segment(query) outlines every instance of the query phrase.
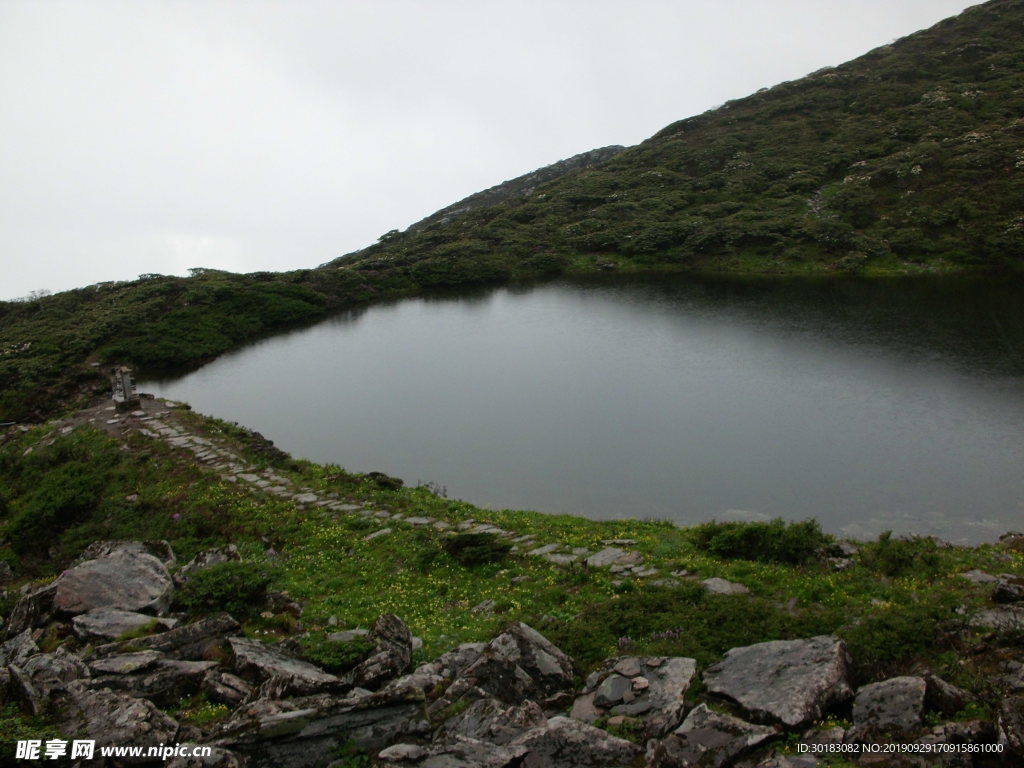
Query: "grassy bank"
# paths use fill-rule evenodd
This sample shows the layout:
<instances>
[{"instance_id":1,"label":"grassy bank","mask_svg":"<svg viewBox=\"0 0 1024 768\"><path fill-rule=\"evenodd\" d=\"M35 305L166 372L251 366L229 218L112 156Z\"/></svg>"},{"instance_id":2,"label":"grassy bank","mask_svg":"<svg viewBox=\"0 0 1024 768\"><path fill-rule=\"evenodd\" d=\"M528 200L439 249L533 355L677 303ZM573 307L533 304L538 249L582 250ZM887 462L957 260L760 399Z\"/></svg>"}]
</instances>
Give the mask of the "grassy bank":
<instances>
[{"instance_id":1,"label":"grassy bank","mask_svg":"<svg viewBox=\"0 0 1024 768\"><path fill-rule=\"evenodd\" d=\"M202 435L318 494L363 509L437 520L452 526L448 531L319 506L306 506L228 481L164 441L132 433L118 440L88 425L70 429L59 421L25 431L8 429L0 446L0 469L8 480L0 496L0 557L14 572L0 614L10 612L22 583L51 580L92 540L112 538L167 538L183 563L204 548L234 543L245 558L242 573L216 572L201 594L181 597L178 608L193 614L233 607L251 635L270 641L296 636L321 659L326 631L340 627L367 627L379 613L396 612L425 643L419 658L431 657L461 642L485 640L510 621L522 620L536 627L577 660L581 676L606 657L625 652L692 656L705 666L734 645L836 632L848 641L860 683L910 668L927 668L976 693L982 709L996 701L989 674L995 648L1024 648L1024 633L1017 630L985 631L972 628L972 619L987 606L991 588L970 583L960 575L970 569L1024 574L1024 554L1002 546L952 547L924 538L862 542L847 559L836 541L812 523L709 524L685 529L662 521L600 521L511 510L492 511L440 496L428 488L390 487L395 483L289 458L236 426L179 410L177 416ZM594 552L612 540L625 540L659 575L645 579L587 566L582 560L561 566L507 547L513 536ZM511 534L462 551L450 545L460 522L492 523ZM749 594L718 595L707 592L699 580L716 576L746 585ZM303 606L299 618L266 595L280 591ZM236 604L239 580L257 589L243 604ZM390 533L370 537L386 524Z\"/></svg>"}]
</instances>

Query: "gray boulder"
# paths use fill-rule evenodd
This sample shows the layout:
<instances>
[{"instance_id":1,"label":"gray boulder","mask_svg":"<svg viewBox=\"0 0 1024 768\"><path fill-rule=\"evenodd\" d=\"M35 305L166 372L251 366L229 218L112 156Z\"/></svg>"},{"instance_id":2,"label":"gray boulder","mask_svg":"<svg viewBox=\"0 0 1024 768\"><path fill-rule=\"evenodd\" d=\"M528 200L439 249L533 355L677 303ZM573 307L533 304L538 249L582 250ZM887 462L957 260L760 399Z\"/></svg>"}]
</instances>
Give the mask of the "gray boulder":
<instances>
[{"instance_id":1,"label":"gray boulder","mask_svg":"<svg viewBox=\"0 0 1024 768\"><path fill-rule=\"evenodd\" d=\"M65 614L81 614L96 608L110 608L158 614L165 612L169 606L173 595L173 582L164 564L153 555L128 549L117 549L104 556L83 562L64 572L54 583L53 609Z\"/></svg>"},{"instance_id":2,"label":"gray boulder","mask_svg":"<svg viewBox=\"0 0 1024 768\"><path fill-rule=\"evenodd\" d=\"M203 757L178 757L165 764L165 768L244 768L244 761L237 755L225 749L210 747L211 754ZM186 743L182 747L189 749L191 754L198 745Z\"/></svg>"},{"instance_id":3,"label":"gray boulder","mask_svg":"<svg viewBox=\"0 0 1024 768\"><path fill-rule=\"evenodd\" d=\"M422 664L416 670L409 674L389 682L382 690L389 691L409 690L421 692L425 694L449 683L467 668L477 661L486 645L485 643L465 643L443 654L433 661Z\"/></svg>"},{"instance_id":4,"label":"gray boulder","mask_svg":"<svg viewBox=\"0 0 1024 768\"><path fill-rule=\"evenodd\" d=\"M51 583L26 594L18 601L7 622L5 629L5 637L11 638L25 631L45 624L52 617L54 597L56 593L56 583Z\"/></svg>"},{"instance_id":5,"label":"gray boulder","mask_svg":"<svg viewBox=\"0 0 1024 768\"><path fill-rule=\"evenodd\" d=\"M503 703L514 705L530 700L535 701L546 711L568 706L571 701L569 691L572 685L572 660L539 633L521 622L516 622L487 644L477 660L463 671L442 696L430 706L429 712L432 719L440 719L448 708L465 695L472 699L491 696Z\"/></svg>"},{"instance_id":6,"label":"gray boulder","mask_svg":"<svg viewBox=\"0 0 1024 768\"><path fill-rule=\"evenodd\" d=\"M440 729L434 735L435 742L451 742L461 738L473 739L493 744L505 745L532 728L546 724L547 718L539 706L530 700L519 705L507 706L491 697L479 698L458 713L446 720Z\"/></svg>"},{"instance_id":7,"label":"gray boulder","mask_svg":"<svg viewBox=\"0 0 1024 768\"><path fill-rule=\"evenodd\" d=\"M582 693L575 701L571 713L572 717L591 723L601 717L621 715L638 719L643 722L647 738L659 738L679 725L685 712L684 697L692 682L696 671L696 660L683 657L620 657L606 662L599 671L589 676Z\"/></svg>"},{"instance_id":8,"label":"gray boulder","mask_svg":"<svg viewBox=\"0 0 1024 768\"><path fill-rule=\"evenodd\" d=\"M712 711L704 704L700 704L691 711L681 725L670 735L654 745L648 760L648 768L721 768L732 764L734 759L777 734L773 728L751 724L733 716Z\"/></svg>"},{"instance_id":9,"label":"gray boulder","mask_svg":"<svg viewBox=\"0 0 1024 768\"><path fill-rule=\"evenodd\" d=\"M218 664L213 661L187 661L162 658L129 674L119 673L94 675L89 686L95 689L104 688L129 694L134 697L147 699L158 706L165 707L171 706L184 697L198 693L208 672Z\"/></svg>"},{"instance_id":10,"label":"gray boulder","mask_svg":"<svg viewBox=\"0 0 1024 768\"><path fill-rule=\"evenodd\" d=\"M252 686L241 678L218 669L208 671L203 681L201 690L214 702L221 703L233 708L240 704L249 697L252 691Z\"/></svg>"},{"instance_id":11,"label":"gray boulder","mask_svg":"<svg viewBox=\"0 0 1024 768\"><path fill-rule=\"evenodd\" d=\"M741 583L734 582L718 577L713 577L702 580L702 583L707 591L712 594L725 595L747 594L751 591Z\"/></svg>"},{"instance_id":12,"label":"gray boulder","mask_svg":"<svg viewBox=\"0 0 1024 768\"><path fill-rule=\"evenodd\" d=\"M833 636L819 636L807 639L767 642L729 650L721 661L707 669L703 679L708 692L726 697L736 702L755 720L780 721L789 726L801 725L819 717L830 705L848 699L852 693L847 679L849 659L844 642Z\"/></svg>"},{"instance_id":13,"label":"gray boulder","mask_svg":"<svg viewBox=\"0 0 1024 768\"><path fill-rule=\"evenodd\" d=\"M151 745L174 743L179 729L178 723L147 700L135 698L129 695L108 690L90 690L84 680L70 683L63 729L65 733L83 733L85 737L96 740L97 751L102 746Z\"/></svg>"},{"instance_id":14,"label":"gray boulder","mask_svg":"<svg viewBox=\"0 0 1024 768\"><path fill-rule=\"evenodd\" d=\"M120 551L137 554L146 554L156 558L166 565L174 564L176 558L170 544L165 540L105 540L91 543L77 558L72 565L76 565L86 561L106 557L115 552Z\"/></svg>"},{"instance_id":15,"label":"gray boulder","mask_svg":"<svg viewBox=\"0 0 1024 768\"><path fill-rule=\"evenodd\" d=\"M234 657L234 670L243 678L257 682L262 682L275 678L278 682L280 694L295 695L305 695L327 690L338 690L343 684L339 678L309 663L287 655L275 647L266 645L256 640L242 637L230 637L228 641Z\"/></svg>"},{"instance_id":16,"label":"gray boulder","mask_svg":"<svg viewBox=\"0 0 1024 768\"><path fill-rule=\"evenodd\" d=\"M926 687L926 682L922 677L904 676L862 686L857 692L853 705L853 726L847 734L847 740L856 742L879 741L885 738L892 739L908 738L921 729Z\"/></svg>"},{"instance_id":17,"label":"gray boulder","mask_svg":"<svg viewBox=\"0 0 1024 768\"><path fill-rule=\"evenodd\" d=\"M1024 579L1018 576L1007 574L1000 574L993 590L992 597L993 601L1000 603L1015 603L1024 601Z\"/></svg>"},{"instance_id":18,"label":"gray boulder","mask_svg":"<svg viewBox=\"0 0 1024 768\"><path fill-rule=\"evenodd\" d=\"M520 766L524 768L621 768L635 764L642 759L643 750L637 745L582 722L568 717L553 717L545 723L526 732L511 742L508 746L526 748Z\"/></svg>"},{"instance_id":19,"label":"gray boulder","mask_svg":"<svg viewBox=\"0 0 1024 768\"><path fill-rule=\"evenodd\" d=\"M1012 696L1004 699L1000 706L997 723L998 727L998 740L1010 754L1015 756L1019 759L1024 759L1024 696Z\"/></svg>"},{"instance_id":20,"label":"gray boulder","mask_svg":"<svg viewBox=\"0 0 1024 768\"><path fill-rule=\"evenodd\" d=\"M525 746L512 747L496 745L468 738L458 738L454 742L428 747L411 744L396 744L386 748L377 754L376 759L380 765L425 768L521 768L526 751Z\"/></svg>"},{"instance_id":21,"label":"gray boulder","mask_svg":"<svg viewBox=\"0 0 1024 768\"><path fill-rule=\"evenodd\" d=\"M156 631L162 631L173 628L177 624L177 620L169 618L156 619L151 615L111 608L103 607L94 609L72 618L72 627L75 634L82 642L100 642L105 643L117 640L123 635L141 630L151 626Z\"/></svg>"},{"instance_id":22,"label":"gray boulder","mask_svg":"<svg viewBox=\"0 0 1024 768\"><path fill-rule=\"evenodd\" d=\"M351 745L373 754L392 744L429 739L430 728L423 715L422 698L376 693L342 699L321 695L280 702L260 701L239 709L225 725L213 744L244 756L249 768L312 768L330 763L342 745Z\"/></svg>"},{"instance_id":23,"label":"gray boulder","mask_svg":"<svg viewBox=\"0 0 1024 768\"><path fill-rule=\"evenodd\" d=\"M26 660L21 667L12 663L8 668L11 674L11 688L34 714L38 714L46 709L48 704L67 693L70 683L89 676L89 671L84 663L76 656L59 647L56 652L51 654L37 654Z\"/></svg>"},{"instance_id":24,"label":"gray boulder","mask_svg":"<svg viewBox=\"0 0 1024 768\"><path fill-rule=\"evenodd\" d=\"M385 614L376 619L367 636L376 646L376 651L354 668L349 676L352 683L357 686L372 689L398 677L408 670L412 655L412 638L408 628L400 618L392 614Z\"/></svg>"},{"instance_id":25,"label":"gray boulder","mask_svg":"<svg viewBox=\"0 0 1024 768\"><path fill-rule=\"evenodd\" d=\"M122 654L128 650L155 650L170 658L201 660L213 654L222 646L225 637L241 631L240 625L228 614L217 614L158 634L141 638L98 646L93 652L96 658Z\"/></svg>"},{"instance_id":26,"label":"gray boulder","mask_svg":"<svg viewBox=\"0 0 1024 768\"><path fill-rule=\"evenodd\" d=\"M32 637L31 630L27 629L12 637L0 645L0 666L11 664L22 665L32 656L41 652Z\"/></svg>"}]
</instances>

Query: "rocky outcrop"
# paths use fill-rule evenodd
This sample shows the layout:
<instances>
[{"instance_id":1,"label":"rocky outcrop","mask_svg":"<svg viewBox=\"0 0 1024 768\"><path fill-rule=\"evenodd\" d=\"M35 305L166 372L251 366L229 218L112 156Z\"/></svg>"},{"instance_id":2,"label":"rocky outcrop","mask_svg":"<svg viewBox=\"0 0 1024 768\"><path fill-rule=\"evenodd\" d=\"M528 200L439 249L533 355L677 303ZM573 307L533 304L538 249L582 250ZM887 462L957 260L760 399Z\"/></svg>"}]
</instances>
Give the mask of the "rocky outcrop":
<instances>
[{"instance_id":1,"label":"rocky outcrop","mask_svg":"<svg viewBox=\"0 0 1024 768\"><path fill-rule=\"evenodd\" d=\"M649 768L690 768L695 765L704 768L721 768L730 764L733 759L776 735L774 728L751 724L736 717L712 711L704 704L700 704L691 711L681 725L669 736L653 747L648 764Z\"/></svg>"},{"instance_id":2,"label":"rocky outcrop","mask_svg":"<svg viewBox=\"0 0 1024 768\"><path fill-rule=\"evenodd\" d=\"M412 637L407 627L401 619L391 613L378 617L367 636L376 646L375 652L357 666L352 672L350 678L353 684L360 687L374 689L404 673L410 665L412 653Z\"/></svg>"},{"instance_id":3,"label":"rocky outcrop","mask_svg":"<svg viewBox=\"0 0 1024 768\"><path fill-rule=\"evenodd\" d=\"M829 707L848 698L852 694L847 677L849 659L845 644L835 636L819 636L810 639L766 642L730 650L721 661L709 668L703 677L706 690L736 702L755 720L778 721L787 726L797 726L818 718Z\"/></svg>"},{"instance_id":4,"label":"rocky outcrop","mask_svg":"<svg viewBox=\"0 0 1024 768\"><path fill-rule=\"evenodd\" d=\"M128 634L144 631L148 629L169 629L177 625L177 620L170 618L156 618L152 615L106 607L98 607L72 618L73 631L82 642L105 643L117 640Z\"/></svg>"},{"instance_id":5,"label":"rocky outcrop","mask_svg":"<svg viewBox=\"0 0 1024 768\"><path fill-rule=\"evenodd\" d=\"M96 739L97 746L186 742L215 748L208 762L183 757L169 764L184 768L208 764L225 768L312 768L329 764L345 751L356 750L379 766L534 768L810 768L815 765L813 746L893 741L959 747L938 752L936 766L976 768L971 756L1001 745L1008 759L1024 759L1022 696L1005 696L996 721L972 720L925 726L923 711L960 717L973 696L934 675L899 677L860 686L852 703L852 727L806 727L826 714L850 716L846 647L834 636L770 642L730 650L703 674L703 691L695 695L696 661L684 657L626 656L606 660L575 693L573 661L533 628L515 621L487 643L466 643L407 673L414 640L399 616L381 615L367 633L375 651L348 674L338 677L292 655L293 641L269 645L243 636L239 625L226 613L171 627L173 620L102 606L72 616L56 599L66 574L52 584L29 593L21 603L24 627L0 645L0 702L18 704L25 712L56 714L65 735ZM115 541L98 545L70 571L76 594L100 594L108 576L94 564L119 560L164 565L148 547ZM222 712L211 722L178 721L165 712L200 695ZM142 620L146 636L94 645L86 644L138 629ZM780 737L807 748L805 754L790 754L779 746ZM50 653L40 650L63 637L67 640ZM911 756L907 765L931 765Z\"/></svg>"},{"instance_id":6,"label":"rocky outcrop","mask_svg":"<svg viewBox=\"0 0 1024 768\"><path fill-rule=\"evenodd\" d=\"M528 700L536 701L546 712L568 706L571 701L572 661L567 655L530 627L520 622L516 622L485 646L477 659L460 673L441 698L434 702L428 710L432 720L439 720L458 702L490 697L506 704L520 704Z\"/></svg>"},{"instance_id":7,"label":"rocky outcrop","mask_svg":"<svg viewBox=\"0 0 1024 768\"><path fill-rule=\"evenodd\" d=\"M696 661L690 658L676 657L621 657L606 662L600 670L587 678L582 695L576 698L571 711L572 717L591 723L601 718L620 716L633 719L642 724L646 738L657 738L663 736L680 724L684 714L685 695L695 677Z\"/></svg>"},{"instance_id":8,"label":"rocky outcrop","mask_svg":"<svg viewBox=\"0 0 1024 768\"><path fill-rule=\"evenodd\" d=\"M343 685L342 680L309 663L290 656L273 647L252 639L241 637L231 637L228 642L234 657L233 668L240 677L258 683L273 680L279 695L301 696L324 691L339 690Z\"/></svg>"},{"instance_id":9,"label":"rocky outcrop","mask_svg":"<svg viewBox=\"0 0 1024 768\"><path fill-rule=\"evenodd\" d=\"M903 676L867 685L858 689L853 704L853 726L847 736L848 741L877 741L887 737L891 739L905 738L920 729L926 692L926 682L922 677Z\"/></svg>"},{"instance_id":10,"label":"rocky outcrop","mask_svg":"<svg viewBox=\"0 0 1024 768\"><path fill-rule=\"evenodd\" d=\"M156 614L162 614L169 608L173 593L173 580L162 561L150 554L127 548L118 548L100 557L85 561L64 572L54 584L53 607L56 611L71 615L85 613L96 608L105 608Z\"/></svg>"}]
</instances>

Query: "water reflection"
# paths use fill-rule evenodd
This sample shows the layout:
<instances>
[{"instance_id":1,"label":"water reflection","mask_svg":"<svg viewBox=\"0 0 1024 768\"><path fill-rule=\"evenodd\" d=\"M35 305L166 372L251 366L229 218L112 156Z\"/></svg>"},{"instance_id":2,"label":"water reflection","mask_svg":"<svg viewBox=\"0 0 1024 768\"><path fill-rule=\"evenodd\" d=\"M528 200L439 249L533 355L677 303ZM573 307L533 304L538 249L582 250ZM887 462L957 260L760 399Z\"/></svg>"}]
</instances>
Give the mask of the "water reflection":
<instances>
[{"instance_id":1,"label":"water reflection","mask_svg":"<svg viewBox=\"0 0 1024 768\"><path fill-rule=\"evenodd\" d=\"M338 316L321 325L262 342L221 359L182 379L152 384L147 388L257 429L294 454L366 472L373 469L447 487L450 495L492 506L539 509L605 518L654 516L690 523L708 519L819 518L829 530L867 537L884 530L936 534L952 540L984 541L1015 525L1024 510L1024 288L1019 280L662 280L599 280L406 301Z\"/></svg>"}]
</instances>

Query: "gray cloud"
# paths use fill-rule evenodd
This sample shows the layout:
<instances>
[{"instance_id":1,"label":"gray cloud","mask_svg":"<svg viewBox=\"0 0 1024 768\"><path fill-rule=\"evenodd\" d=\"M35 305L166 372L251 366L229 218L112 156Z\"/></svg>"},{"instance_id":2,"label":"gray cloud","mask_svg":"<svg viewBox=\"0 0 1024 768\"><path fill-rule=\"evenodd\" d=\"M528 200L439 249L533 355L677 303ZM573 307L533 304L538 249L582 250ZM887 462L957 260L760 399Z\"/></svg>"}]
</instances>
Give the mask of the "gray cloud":
<instances>
[{"instance_id":1,"label":"gray cloud","mask_svg":"<svg viewBox=\"0 0 1024 768\"><path fill-rule=\"evenodd\" d=\"M398 0L271 2L37 2L0 0L0 252L4 269L0 297L11 298L42 288L57 290L149 272L179 273L195 265L242 271L309 267L369 244L385 231L404 226L467 194L581 151L610 143L636 144L668 123L753 91L853 57L964 9L964 0L863 0L839 4L805 0L696 0L459 2Z\"/></svg>"}]
</instances>

